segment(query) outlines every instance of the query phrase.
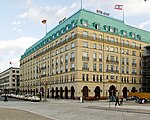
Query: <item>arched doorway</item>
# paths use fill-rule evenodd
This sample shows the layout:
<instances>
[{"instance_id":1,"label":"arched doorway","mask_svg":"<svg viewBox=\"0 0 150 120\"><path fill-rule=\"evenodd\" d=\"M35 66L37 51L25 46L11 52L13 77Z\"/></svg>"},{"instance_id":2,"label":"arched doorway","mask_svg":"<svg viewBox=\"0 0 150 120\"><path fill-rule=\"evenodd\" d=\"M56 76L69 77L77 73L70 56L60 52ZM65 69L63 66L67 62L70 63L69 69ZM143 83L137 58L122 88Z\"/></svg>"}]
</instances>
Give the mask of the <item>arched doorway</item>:
<instances>
[{"instance_id":1,"label":"arched doorway","mask_svg":"<svg viewBox=\"0 0 150 120\"><path fill-rule=\"evenodd\" d=\"M63 91L64 91L62 87L60 87L60 98L63 99Z\"/></svg>"},{"instance_id":2,"label":"arched doorway","mask_svg":"<svg viewBox=\"0 0 150 120\"><path fill-rule=\"evenodd\" d=\"M47 98L49 98L49 89L48 87L47 94Z\"/></svg>"},{"instance_id":3,"label":"arched doorway","mask_svg":"<svg viewBox=\"0 0 150 120\"><path fill-rule=\"evenodd\" d=\"M45 88L41 87L42 96L44 96L44 89Z\"/></svg>"},{"instance_id":4,"label":"arched doorway","mask_svg":"<svg viewBox=\"0 0 150 120\"><path fill-rule=\"evenodd\" d=\"M54 91L55 93L53 86L52 88L52 92L51 90L52 94L52 98L54 98Z\"/></svg>"},{"instance_id":5,"label":"arched doorway","mask_svg":"<svg viewBox=\"0 0 150 120\"><path fill-rule=\"evenodd\" d=\"M36 93L38 93L38 88L36 88Z\"/></svg>"},{"instance_id":6,"label":"arched doorway","mask_svg":"<svg viewBox=\"0 0 150 120\"><path fill-rule=\"evenodd\" d=\"M71 99L75 99L74 94L75 90L73 86L71 88Z\"/></svg>"},{"instance_id":7,"label":"arched doorway","mask_svg":"<svg viewBox=\"0 0 150 120\"><path fill-rule=\"evenodd\" d=\"M128 93L127 87L124 87L122 91L123 93L123 98L127 98L127 91Z\"/></svg>"},{"instance_id":8,"label":"arched doorway","mask_svg":"<svg viewBox=\"0 0 150 120\"><path fill-rule=\"evenodd\" d=\"M84 97L88 97L88 88L89 87L85 86L83 88L83 95Z\"/></svg>"},{"instance_id":9,"label":"arched doorway","mask_svg":"<svg viewBox=\"0 0 150 120\"><path fill-rule=\"evenodd\" d=\"M112 96L116 96L116 89L114 85L111 85L109 89L109 97Z\"/></svg>"},{"instance_id":10,"label":"arched doorway","mask_svg":"<svg viewBox=\"0 0 150 120\"><path fill-rule=\"evenodd\" d=\"M58 96L58 87L56 87L56 92L55 96Z\"/></svg>"},{"instance_id":11,"label":"arched doorway","mask_svg":"<svg viewBox=\"0 0 150 120\"><path fill-rule=\"evenodd\" d=\"M137 91L135 87L133 87L131 91L131 92L135 93Z\"/></svg>"},{"instance_id":12,"label":"arched doorway","mask_svg":"<svg viewBox=\"0 0 150 120\"><path fill-rule=\"evenodd\" d=\"M99 99L100 99L100 87L98 86L96 86L94 91L95 93L95 97Z\"/></svg>"},{"instance_id":13,"label":"arched doorway","mask_svg":"<svg viewBox=\"0 0 150 120\"><path fill-rule=\"evenodd\" d=\"M35 97L35 89L33 89L33 94Z\"/></svg>"},{"instance_id":14,"label":"arched doorway","mask_svg":"<svg viewBox=\"0 0 150 120\"><path fill-rule=\"evenodd\" d=\"M65 87L65 99L68 99L68 89L69 88Z\"/></svg>"}]
</instances>

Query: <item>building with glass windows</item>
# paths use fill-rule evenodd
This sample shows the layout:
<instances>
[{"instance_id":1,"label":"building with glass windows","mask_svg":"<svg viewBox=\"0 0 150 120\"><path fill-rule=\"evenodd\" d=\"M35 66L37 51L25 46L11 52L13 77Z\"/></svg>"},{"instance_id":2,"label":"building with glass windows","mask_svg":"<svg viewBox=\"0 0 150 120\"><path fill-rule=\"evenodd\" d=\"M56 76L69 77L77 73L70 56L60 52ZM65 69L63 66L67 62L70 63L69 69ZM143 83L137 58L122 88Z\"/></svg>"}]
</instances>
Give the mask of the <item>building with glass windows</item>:
<instances>
[{"instance_id":1,"label":"building with glass windows","mask_svg":"<svg viewBox=\"0 0 150 120\"><path fill-rule=\"evenodd\" d=\"M15 67L10 67L10 68L0 73L0 93L6 93L4 92L17 94L19 91L19 81L20 83L19 79L20 73L19 74L20 69Z\"/></svg>"},{"instance_id":2,"label":"building with glass windows","mask_svg":"<svg viewBox=\"0 0 150 120\"><path fill-rule=\"evenodd\" d=\"M98 98L118 95L126 98L129 92L141 92L142 82L142 74L141 57L143 53L145 46L149 44L150 40L150 32L130 26L126 24L122 21L115 19L96 13L82 9L77 12L68 18L63 21L53 29L47 33L44 37L25 51L20 60L20 66L21 82L20 87L21 93L25 93L38 94L40 91L44 96L45 92L47 97L51 97L53 98L58 95L62 98L77 98L81 96L88 97L94 97L94 96Z\"/></svg>"}]
</instances>

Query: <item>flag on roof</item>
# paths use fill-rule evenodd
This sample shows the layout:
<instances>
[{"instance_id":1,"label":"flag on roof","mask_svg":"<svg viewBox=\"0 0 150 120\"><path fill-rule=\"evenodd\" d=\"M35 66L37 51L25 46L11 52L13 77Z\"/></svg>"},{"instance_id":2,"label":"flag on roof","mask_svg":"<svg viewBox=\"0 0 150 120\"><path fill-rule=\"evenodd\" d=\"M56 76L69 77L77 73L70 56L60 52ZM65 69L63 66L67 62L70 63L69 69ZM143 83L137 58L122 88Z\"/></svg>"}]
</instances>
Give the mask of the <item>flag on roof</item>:
<instances>
[{"instance_id":1,"label":"flag on roof","mask_svg":"<svg viewBox=\"0 0 150 120\"><path fill-rule=\"evenodd\" d=\"M115 9L119 10L123 10L123 5L116 4L114 8Z\"/></svg>"},{"instance_id":2,"label":"flag on roof","mask_svg":"<svg viewBox=\"0 0 150 120\"><path fill-rule=\"evenodd\" d=\"M42 23L45 24L46 24L47 20L42 20Z\"/></svg>"}]
</instances>

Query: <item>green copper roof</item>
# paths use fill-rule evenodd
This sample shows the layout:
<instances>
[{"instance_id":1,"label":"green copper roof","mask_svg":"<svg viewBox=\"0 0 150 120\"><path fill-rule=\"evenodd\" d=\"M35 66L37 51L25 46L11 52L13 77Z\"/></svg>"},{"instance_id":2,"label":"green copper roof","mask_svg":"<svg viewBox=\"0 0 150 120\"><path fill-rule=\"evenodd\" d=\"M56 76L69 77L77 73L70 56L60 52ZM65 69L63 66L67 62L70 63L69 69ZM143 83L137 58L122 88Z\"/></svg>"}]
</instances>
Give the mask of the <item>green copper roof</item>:
<instances>
[{"instance_id":1,"label":"green copper roof","mask_svg":"<svg viewBox=\"0 0 150 120\"><path fill-rule=\"evenodd\" d=\"M84 21L85 21L89 24L85 27L92 29L96 29L95 28L94 24L96 24L100 26L101 27L97 30L104 32L110 32L110 28L112 28L116 31L110 33L115 34L120 36L124 36L123 33L124 30L126 32L126 36L124 37L131 38L133 33L136 37L134 39L142 41L148 43L150 43L150 32L140 29L127 25L122 21L112 18L105 16L102 15L97 13L93 13L93 12L82 9L80 9L80 10L71 16L67 19L62 22L57 26L46 34L46 36L45 36L36 43L26 50L24 54L21 56L21 60L22 59L26 57L34 52L60 36L70 30L77 26L83 26L82 23ZM63 33L62 32L63 30Z\"/></svg>"}]
</instances>

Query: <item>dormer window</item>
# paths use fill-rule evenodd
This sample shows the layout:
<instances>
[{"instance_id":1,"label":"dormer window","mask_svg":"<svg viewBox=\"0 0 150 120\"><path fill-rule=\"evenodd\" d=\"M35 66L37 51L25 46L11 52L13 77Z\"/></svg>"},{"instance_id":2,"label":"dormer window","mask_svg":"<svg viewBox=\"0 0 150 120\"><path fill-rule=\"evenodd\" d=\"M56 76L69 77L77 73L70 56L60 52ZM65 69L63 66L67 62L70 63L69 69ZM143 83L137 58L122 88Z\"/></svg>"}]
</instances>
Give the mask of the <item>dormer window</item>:
<instances>
[{"instance_id":1,"label":"dormer window","mask_svg":"<svg viewBox=\"0 0 150 120\"><path fill-rule=\"evenodd\" d=\"M135 33L131 32L130 31L130 36L133 38L135 38Z\"/></svg>"},{"instance_id":2,"label":"dormer window","mask_svg":"<svg viewBox=\"0 0 150 120\"><path fill-rule=\"evenodd\" d=\"M114 32L114 28L112 27L110 27L110 32L114 33L112 32Z\"/></svg>"},{"instance_id":3,"label":"dormer window","mask_svg":"<svg viewBox=\"0 0 150 120\"><path fill-rule=\"evenodd\" d=\"M121 32L123 36L127 36L127 31L121 30Z\"/></svg>"},{"instance_id":4,"label":"dormer window","mask_svg":"<svg viewBox=\"0 0 150 120\"><path fill-rule=\"evenodd\" d=\"M88 25L88 21L87 20L83 20L83 18L81 21L82 25L87 27Z\"/></svg>"},{"instance_id":5,"label":"dormer window","mask_svg":"<svg viewBox=\"0 0 150 120\"><path fill-rule=\"evenodd\" d=\"M69 27L67 25L66 27L66 31L67 31Z\"/></svg>"}]
</instances>

